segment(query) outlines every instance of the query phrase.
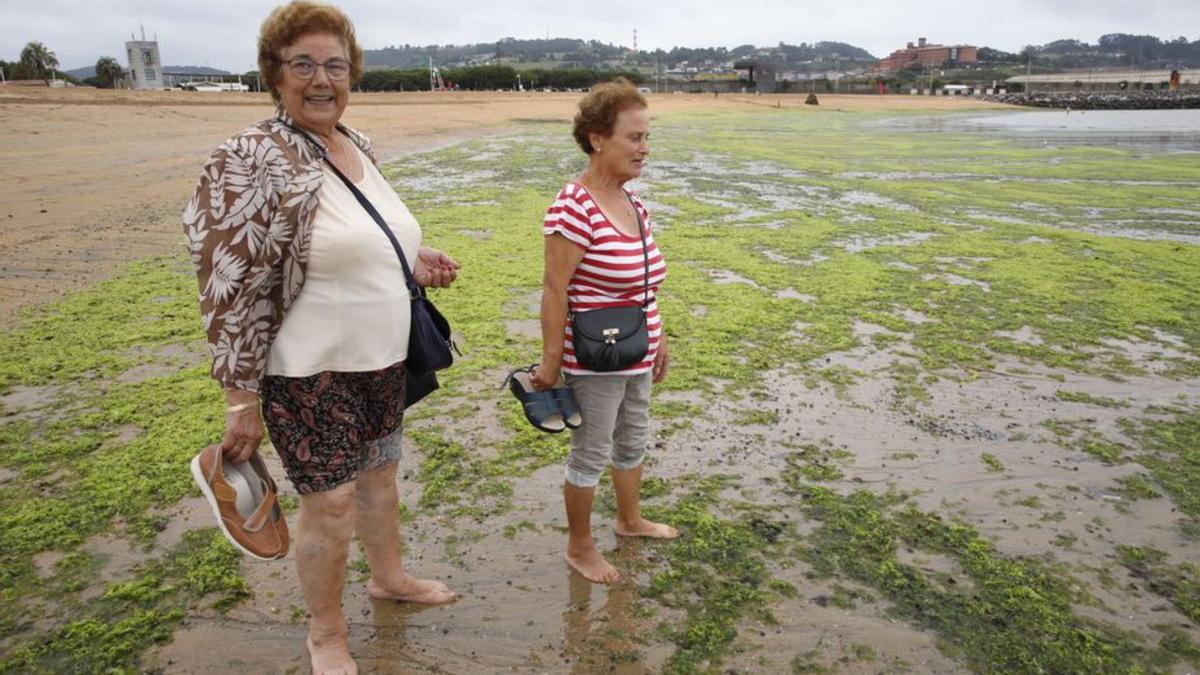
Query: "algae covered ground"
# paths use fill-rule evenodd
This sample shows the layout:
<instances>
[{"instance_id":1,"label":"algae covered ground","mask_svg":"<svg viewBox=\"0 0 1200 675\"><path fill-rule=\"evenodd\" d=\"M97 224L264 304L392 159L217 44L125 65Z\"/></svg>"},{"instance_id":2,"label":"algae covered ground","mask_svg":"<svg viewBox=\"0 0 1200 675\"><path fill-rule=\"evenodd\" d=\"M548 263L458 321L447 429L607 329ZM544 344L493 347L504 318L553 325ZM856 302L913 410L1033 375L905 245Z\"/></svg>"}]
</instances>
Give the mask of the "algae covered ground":
<instances>
[{"instance_id":1,"label":"algae covered ground","mask_svg":"<svg viewBox=\"0 0 1200 675\"><path fill-rule=\"evenodd\" d=\"M459 286L434 297L459 332L465 357L443 378L444 390L410 413L401 471L406 551L415 572L447 578L465 597L453 607L421 611L368 600L357 585L366 567L354 558L347 599L356 655L367 672L962 672L1185 672L1200 667L1200 275L1200 147L1021 139L895 114L765 108L753 113L693 113L654 118L652 164L637 187L650 206L670 272L660 298L675 360L671 376L655 393L655 435L644 488L647 510L683 530L676 543L618 542L609 524L614 504L605 484L597 501L597 535L626 578L610 590L579 583L565 570L559 489L566 439L531 430L499 384L508 368L533 362L537 353L541 215L558 188L584 165L565 124L527 123L506 134L388 163L385 172L425 227L428 242L449 251L465 265ZM3 422L0 439L0 672L202 672L231 662L256 673L303 670L304 615L290 561L267 565L242 562L211 527L185 466L192 453L220 434L220 401L206 374L190 265L179 256L136 263L97 287L30 314L0 339Z\"/></svg>"}]
</instances>

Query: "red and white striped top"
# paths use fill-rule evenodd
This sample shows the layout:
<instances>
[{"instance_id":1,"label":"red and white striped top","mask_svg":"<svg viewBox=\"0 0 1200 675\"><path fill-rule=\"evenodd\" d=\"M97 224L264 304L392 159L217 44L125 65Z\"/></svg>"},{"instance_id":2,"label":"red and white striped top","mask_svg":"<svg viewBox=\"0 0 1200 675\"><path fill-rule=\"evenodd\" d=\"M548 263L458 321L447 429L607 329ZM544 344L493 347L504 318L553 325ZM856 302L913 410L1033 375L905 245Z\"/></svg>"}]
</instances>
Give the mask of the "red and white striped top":
<instances>
[{"instance_id":1,"label":"red and white striped top","mask_svg":"<svg viewBox=\"0 0 1200 675\"><path fill-rule=\"evenodd\" d=\"M645 295L646 270L641 238L629 236L616 229L594 201L583 185L572 182L564 186L547 212L543 226L544 236L559 233L586 252L568 284L568 301L571 312L582 312L606 307L640 305ZM625 376L651 372L662 334L662 327L656 300L656 291L666 277L666 265L654 241L652 221L640 199L634 193L629 192L644 224L649 265L649 302L647 313L649 349L643 361L617 373ZM579 365L574 356L570 322L565 329L563 371L575 375L598 374Z\"/></svg>"}]
</instances>

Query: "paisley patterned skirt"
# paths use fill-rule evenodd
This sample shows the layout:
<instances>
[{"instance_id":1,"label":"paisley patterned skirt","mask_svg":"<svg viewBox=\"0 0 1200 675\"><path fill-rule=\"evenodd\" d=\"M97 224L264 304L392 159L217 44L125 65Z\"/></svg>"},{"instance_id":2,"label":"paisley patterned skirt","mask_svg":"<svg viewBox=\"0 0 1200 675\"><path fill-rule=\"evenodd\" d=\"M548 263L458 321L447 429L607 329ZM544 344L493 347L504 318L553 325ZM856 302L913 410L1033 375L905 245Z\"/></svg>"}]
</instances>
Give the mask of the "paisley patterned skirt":
<instances>
[{"instance_id":1,"label":"paisley patterned skirt","mask_svg":"<svg viewBox=\"0 0 1200 675\"><path fill-rule=\"evenodd\" d=\"M364 372L342 372L326 371L306 377L268 376L264 378L262 390L262 413L271 441L280 457L288 477L301 495L328 490L356 479L359 471L374 469L400 460L400 443L405 397L405 369L402 361L380 370Z\"/></svg>"}]
</instances>

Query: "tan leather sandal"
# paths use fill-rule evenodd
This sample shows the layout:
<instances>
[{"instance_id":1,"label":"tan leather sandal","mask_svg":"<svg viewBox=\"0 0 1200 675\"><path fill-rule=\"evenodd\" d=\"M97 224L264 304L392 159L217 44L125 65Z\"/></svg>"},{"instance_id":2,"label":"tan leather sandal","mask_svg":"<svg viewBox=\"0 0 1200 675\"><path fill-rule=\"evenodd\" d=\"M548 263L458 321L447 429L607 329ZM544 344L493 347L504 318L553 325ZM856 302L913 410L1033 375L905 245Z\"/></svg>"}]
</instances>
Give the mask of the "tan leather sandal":
<instances>
[{"instance_id":1,"label":"tan leather sandal","mask_svg":"<svg viewBox=\"0 0 1200 675\"><path fill-rule=\"evenodd\" d=\"M255 452L248 461L238 465L226 464L220 445L216 444L201 451L191 462L191 471L194 479L211 506L218 525L225 537L239 550L245 554L261 560L272 560L284 557L289 549L289 535L285 518L278 504L278 494L276 486L259 454Z\"/></svg>"}]
</instances>

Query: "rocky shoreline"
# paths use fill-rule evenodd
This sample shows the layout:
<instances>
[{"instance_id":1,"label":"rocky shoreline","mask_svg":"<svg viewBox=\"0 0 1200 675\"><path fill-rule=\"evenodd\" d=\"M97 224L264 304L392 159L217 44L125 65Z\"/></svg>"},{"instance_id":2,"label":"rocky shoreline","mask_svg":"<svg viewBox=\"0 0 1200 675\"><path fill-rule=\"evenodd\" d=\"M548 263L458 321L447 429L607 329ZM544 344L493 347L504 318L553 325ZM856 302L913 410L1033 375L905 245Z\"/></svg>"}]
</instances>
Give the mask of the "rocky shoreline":
<instances>
[{"instance_id":1,"label":"rocky shoreline","mask_svg":"<svg viewBox=\"0 0 1200 675\"><path fill-rule=\"evenodd\" d=\"M993 95L982 97L986 100L1002 103L1032 107L1089 110L1116 110L1189 109L1200 108L1200 91L1178 92L1156 91L1135 91L1119 93L1085 93L1071 92Z\"/></svg>"}]
</instances>

